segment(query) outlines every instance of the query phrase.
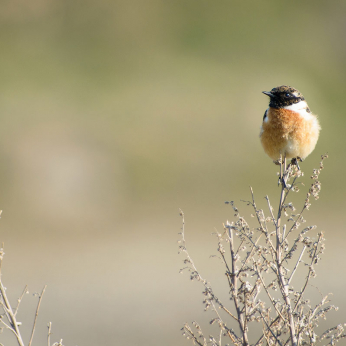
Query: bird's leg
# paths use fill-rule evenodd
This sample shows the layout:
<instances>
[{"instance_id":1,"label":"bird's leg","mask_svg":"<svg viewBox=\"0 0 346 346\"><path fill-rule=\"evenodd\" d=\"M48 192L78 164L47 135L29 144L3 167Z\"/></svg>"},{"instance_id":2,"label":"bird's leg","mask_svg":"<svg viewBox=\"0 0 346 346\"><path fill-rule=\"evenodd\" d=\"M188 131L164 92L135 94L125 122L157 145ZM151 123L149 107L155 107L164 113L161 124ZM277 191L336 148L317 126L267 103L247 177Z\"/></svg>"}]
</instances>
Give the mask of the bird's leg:
<instances>
[{"instance_id":1,"label":"bird's leg","mask_svg":"<svg viewBox=\"0 0 346 346\"><path fill-rule=\"evenodd\" d=\"M282 153L280 156L280 159L276 161L274 161L275 164L280 165L280 172L279 176L278 185L282 184L284 188L288 188L286 182L287 184L288 174L288 168L290 167L290 163L287 168L287 166L286 153L283 157Z\"/></svg>"},{"instance_id":2,"label":"bird's leg","mask_svg":"<svg viewBox=\"0 0 346 346\"><path fill-rule=\"evenodd\" d=\"M276 165L280 165L280 171L279 175L278 186L282 183L283 171L282 164L283 166L282 156L280 153L280 158L277 160L273 161Z\"/></svg>"},{"instance_id":3,"label":"bird's leg","mask_svg":"<svg viewBox=\"0 0 346 346\"><path fill-rule=\"evenodd\" d=\"M286 153L284 156L283 163L283 172L281 174L281 181L283 185L284 188L288 188L287 185L287 183L289 172L288 170L290 166L290 163L287 167Z\"/></svg>"}]
</instances>

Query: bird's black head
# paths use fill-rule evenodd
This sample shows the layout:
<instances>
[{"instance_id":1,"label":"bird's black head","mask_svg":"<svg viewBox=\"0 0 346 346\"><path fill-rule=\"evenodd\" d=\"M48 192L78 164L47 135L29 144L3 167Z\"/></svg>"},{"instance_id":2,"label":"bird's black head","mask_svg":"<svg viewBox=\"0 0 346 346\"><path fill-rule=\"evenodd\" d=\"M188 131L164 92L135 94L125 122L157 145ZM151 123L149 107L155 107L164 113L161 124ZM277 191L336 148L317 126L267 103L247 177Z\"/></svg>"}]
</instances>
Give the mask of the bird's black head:
<instances>
[{"instance_id":1,"label":"bird's black head","mask_svg":"<svg viewBox=\"0 0 346 346\"><path fill-rule=\"evenodd\" d=\"M301 93L296 89L292 87L284 85L273 88L270 92L264 91L263 92L263 93L270 97L270 101L269 106L275 108L282 108L305 100L305 99Z\"/></svg>"}]
</instances>

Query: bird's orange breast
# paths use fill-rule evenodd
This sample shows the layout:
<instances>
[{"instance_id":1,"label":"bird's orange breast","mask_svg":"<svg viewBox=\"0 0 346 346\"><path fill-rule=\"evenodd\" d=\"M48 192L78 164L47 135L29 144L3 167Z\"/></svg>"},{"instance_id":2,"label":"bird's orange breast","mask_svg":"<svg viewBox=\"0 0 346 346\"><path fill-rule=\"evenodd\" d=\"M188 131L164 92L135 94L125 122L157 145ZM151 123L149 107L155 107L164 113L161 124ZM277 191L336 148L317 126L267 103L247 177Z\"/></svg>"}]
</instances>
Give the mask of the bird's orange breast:
<instances>
[{"instance_id":1,"label":"bird's orange breast","mask_svg":"<svg viewBox=\"0 0 346 346\"><path fill-rule=\"evenodd\" d=\"M299 157L304 158L311 153L315 146L318 138L320 128L316 116L303 110L301 112L297 112L287 109L282 108L278 109L269 107L267 114L267 118L263 122L260 136L262 145L266 153L274 160L279 159L281 154L289 158Z\"/></svg>"}]
</instances>

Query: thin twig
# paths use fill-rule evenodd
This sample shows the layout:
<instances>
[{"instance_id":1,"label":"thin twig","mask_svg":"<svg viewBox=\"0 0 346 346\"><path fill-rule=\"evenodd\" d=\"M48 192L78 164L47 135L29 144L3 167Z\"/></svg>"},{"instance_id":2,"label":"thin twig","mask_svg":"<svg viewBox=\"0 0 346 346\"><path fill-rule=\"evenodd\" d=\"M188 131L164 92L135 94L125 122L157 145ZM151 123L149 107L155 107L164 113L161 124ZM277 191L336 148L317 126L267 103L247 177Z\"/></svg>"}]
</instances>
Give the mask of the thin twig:
<instances>
[{"instance_id":1,"label":"thin twig","mask_svg":"<svg viewBox=\"0 0 346 346\"><path fill-rule=\"evenodd\" d=\"M31 346L35 330L38 314L40 306L43 296L44 293L47 286L48 285L45 285L39 297L37 308L36 310L34 322L31 335L30 340L28 344L28 346Z\"/></svg>"},{"instance_id":2,"label":"thin twig","mask_svg":"<svg viewBox=\"0 0 346 346\"><path fill-rule=\"evenodd\" d=\"M258 214L259 210L258 210L256 205L255 202L254 193L252 188L250 185L250 189L252 198L252 204L251 202L247 202L250 203L252 205L255 211L256 217L261 228L266 230L267 233L268 231L268 230L265 219L264 218L265 227L263 227L261 219L260 219Z\"/></svg>"},{"instance_id":3,"label":"thin twig","mask_svg":"<svg viewBox=\"0 0 346 346\"><path fill-rule=\"evenodd\" d=\"M294 312L299 304L302 297L307 287L309 281L311 277L313 270L311 269L313 264L315 261L316 255L318 248L318 246L320 242L322 237L323 237L323 233L321 232L317 241L316 244L315 250L313 255L311 261L309 268L309 271L305 281L305 283L301 291L294 307L293 312Z\"/></svg>"},{"instance_id":4,"label":"thin twig","mask_svg":"<svg viewBox=\"0 0 346 346\"><path fill-rule=\"evenodd\" d=\"M250 258L260 239L262 235L261 233L254 244L253 242L253 245L245 260L244 260L242 265L238 272L239 273L243 271L243 269Z\"/></svg>"},{"instance_id":5,"label":"thin twig","mask_svg":"<svg viewBox=\"0 0 346 346\"><path fill-rule=\"evenodd\" d=\"M7 317L10 323L10 328L9 328L16 336L18 343L20 346L24 346L24 343L21 336L19 329L19 325L14 314L11 306L7 297L5 288L4 287L1 280L0 281L0 293L2 297L3 302L3 306ZM2 320L1 321L4 323Z\"/></svg>"},{"instance_id":6,"label":"thin twig","mask_svg":"<svg viewBox=\"0 0 346 346\"><path fill-rule=\"evenodd\" d=\"M254 345L255 346L257 346L261 345L262 340L264 339L262 338L266 338L267 341L267 339L265 333L262 333L261 337L258 340ZM270 327L274 325L275 323L279 321L281 317L279 315L273 320L272 320L269 326ZM267 330L269 330L268 328Z\"/></svg>"},{"instance_id":7,"label":"thin twig","mask_svg":"<svg viewBox=\"0 0 346 346\"><path fill-rule=\"evenodd\" d=\"M27 290L28 286L26 285L20 297L18 298L17 305L14 312L14 316L16 316L17 312L18 312L19 306L24 296L27 292Z\"/></svg>"},{"instance_id":8,"label":"thin twig","mask_svg":"<svg viewBox=\"0 0 346 346\"><path fill-rule=\"evenodd\" d=\"M206 346L206 344L205 343L201 343L196 336L189 325L187 324L185 324L183 329L189 334L189 338L192 338L195 343L200 346Z\"/></svg>"},{"instance_id":9,"label":"thin twig","mask_svg":"<svg viewBox=\"0 0 346 346\"><path fill-rule=\"evenodd\" d=\"M305 251L306 247L306 245L304 245L304 246L297 261L293 270L287 282L287 284L291 284L290 283L297 269L303 255Z\"/></svg>"},{"instance_id":10,"label":"thin twig","mask_svg":"<svg viewBox=\"0 0 346 346\"><path fill-rule=\"evenodd\" d=\"M303 213L306 209L306 205L304 205L301 211L298 215L292 226L291 226L284 239L282 240L285 241L288 237L289 235L297 226L298 221L301 219Z\"/></svg>"},{"instance_id":11,"label":"thin twig","mask_svg":"<svg viewBox=\"0 0 346 346\"><path fill-rule=\"evenodd\" d=\"M268 290L260 273L258 269L259 268L255 268L257 269L257 274L259 278L261 281L262 285L264 288L274 308L278 314L285 323L287 323L287 321L281 313L277 308L273 298L271 296Z\"/></svg>"},{"instance_id":12,"label":"thin twig","mask_svg":"<svg viewBox=\"0 0 346 346\"><path fill-rule=\"evenodd\" d=\"M234 245L233 232L232 228L229 228L230 250L231 254L232 266L232 271L233 275L231 277L232 286L233 300L235 308L237 313L239 326L243 340L244 346L248 345L247 335L246 332L245 328L244 317L242 313L239 305L238 296L238 276L233 274L236 272L235 265L236 259L234 251Z\"/></svg>"},{"instance_id":13,"label":"thin twig","mask_svg":"<svg viewBox=\"0 0 346 346\"><path fill-rule=\"evenodd\" d=\"M219 308L220 307L231 316L237 320L233 314L227 309L225 307L220 301L213 293L211 287L208 286L207 281L202 278L197 269L195 265L186 248L185 231L185 223L184 214L182 210L180 210L180 214L182 218L182 223L181 234L183 246L180 250L184 252L187 259L197 276L199 281L201 281L205 288L207 293L211 295L211 298L210 303L220 323L221 323L225 326L226 326L217 310L214 301L218 304ZM237 338L238 338L235 334L233 335Z\"/></svg>"},{"instance_id":14,"label":"thin twig","mask_svg":"<svg viewBox=\"0 0 346 346\"><path fill-rule=\"evenodd\" d=\"M275 227L277 227L276 222L275 216L274 216L273 212L273 208L270 203L270 201L268 196L269 195L265 196L265 198L267 201L269 211L271 215L271 217L273 221Z\"/></svg>"},{"instance_id":15,"label":"thin twig","mask_svg":"<svg viewBox=\"0 0 346 346\"><path fill-rule=\"evenodd\" d=\"M266 324L267 330L269 330L272 335L275 339L277 343L281 346L282 346L281 342L280 341L271 329L267 322L266 322L265 318L261 312L260 313L260 314L264 323Z\"/></svg>"},{"instance_id":16,"label":"thin twig","mask_svg":"<svg viewBox=\"0 0 346 346\"><path fill-rule=\"evenodd\" d=\"M51 330L52 324L50 321L48 324L48 329L47 342L47 346L50 346L50 342Z\"/></svg>"}]
</instances>

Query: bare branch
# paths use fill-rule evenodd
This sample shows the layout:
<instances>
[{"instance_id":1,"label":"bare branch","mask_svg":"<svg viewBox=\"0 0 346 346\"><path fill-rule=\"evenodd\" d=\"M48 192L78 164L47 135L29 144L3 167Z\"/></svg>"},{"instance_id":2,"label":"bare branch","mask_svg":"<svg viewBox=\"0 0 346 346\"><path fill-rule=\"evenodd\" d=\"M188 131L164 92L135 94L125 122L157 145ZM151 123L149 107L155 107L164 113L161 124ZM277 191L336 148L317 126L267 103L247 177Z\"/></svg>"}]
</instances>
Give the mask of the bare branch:
<instances>
[{"instance_id":1,"label":"bare branch","mask_svg":"<svg viewBox=\"0 0 346 346\"><path fill-rule=\"evenodd\" d=\"M16 319L16 317L13 311L6 294L6 291L3 285L1 279L0 281L0 294L2 298L2 304L9 322L10 324L10 328L9 328L15 335L20 346L24 346L24 343L21 336L19 329L19 324ZM5 323L1 320L3 324Z\"/></svg>"},{"instance_id":2,"label":"bare branch","mask_svg":"<svg viewBox=\"0 0 346 346\"><path fill-rule=\"evenodd\" d=\"M14 313L15 317L18 311L19 307L19 306L24 296L28 291L27 290L28 286L26 285L20 297L18 298L17 305L15 309Z\"/></svg>"},{"instance_id":3,"label":"bare branch","mask_svg":"<svg viewBox=\"0 0 346 346\"><path fill-rule=\"evenodd\" d=\"M287 282L289 285L297 269L299 264L301 261L301 260L306 248L305 244L304 246L297 261L293 270Z\"/></svg>"},{"instance_id":4,"label":"bare branch","mask_svg":"<svg viewBox=\"0 0 346 346\"><path fill-rule=\"evenodd\" d=\"M41 303L43 296L44 293L47 286L48 285L45 285L39 297L37 308L36 310L34 322L31 335L30 340L28 344L28 346L31 346L35 330L38 314Z\"/></svg>"},{"instance_id":5,"label":"bare branch","mask_svg":"<svg viewBox=\"0 0 346 346\"><path fill-rule=\"evenodd\" d=\"M216 316L210 323L220 327L218 338L209 337L208 345L221 346L223 336L228 336L234 346L249 346L248 334L253 337L252 323L262 323L262 330L253 346L293 346L314 345L318 342L328 338L328 345L332 345L346 337L343 324L329 329L318 338L315 331L320 319L325 318L327 312L338 309L329 303L328 296L324 296L317 305L311 306L306 291L311 278L315 276L315 264L319 261L324 249L323 233L319 233L317 242L307 233L313 230L316 226L307 226L293 237L293 231L298 229L305 221L302 215L304 211L309 209L311 196L317 200L321 186L318 178L323 167L323 156L319 169L314 170L312 178L314 182L310 186L300 213L295 215L295 208L287 196L292 192L298 192L298 179L304 175L292 162L286 168L286 158L280 160L280 200L276 217L268 196L265 196L269 211L267 217L262 209L257 209L253 190L250 186L251 196L250 201L243 201L255 211L250 217L256 217L255 226L251 226L241 214L233 202L225 202L232 206L236 221L223 225L229 238L225 239L224 234L218 234L219 243L218 249L228 283L230 299L234 306L231 310L224 306L213 292L211 285L202 278L187 251L184 236L184 219L180 251L186 254L185 264L190 272L191 279L201 281L204 287L206 309L211 307ZM206 342L198 328L195 324L197 332L184 326L184 333L197 344L205 346ZM306 276L300 279L301 290L295 290L291 284L298 271L307 270ZM238 337L225 323L227 318L239 326ZM217 311L216 306L227 314L224 321ZM283 222L286 216L288 222L293 222L289 227ZM224 241L229 243L229 255L224 245Z\"/></svg>"}]
</instances>

